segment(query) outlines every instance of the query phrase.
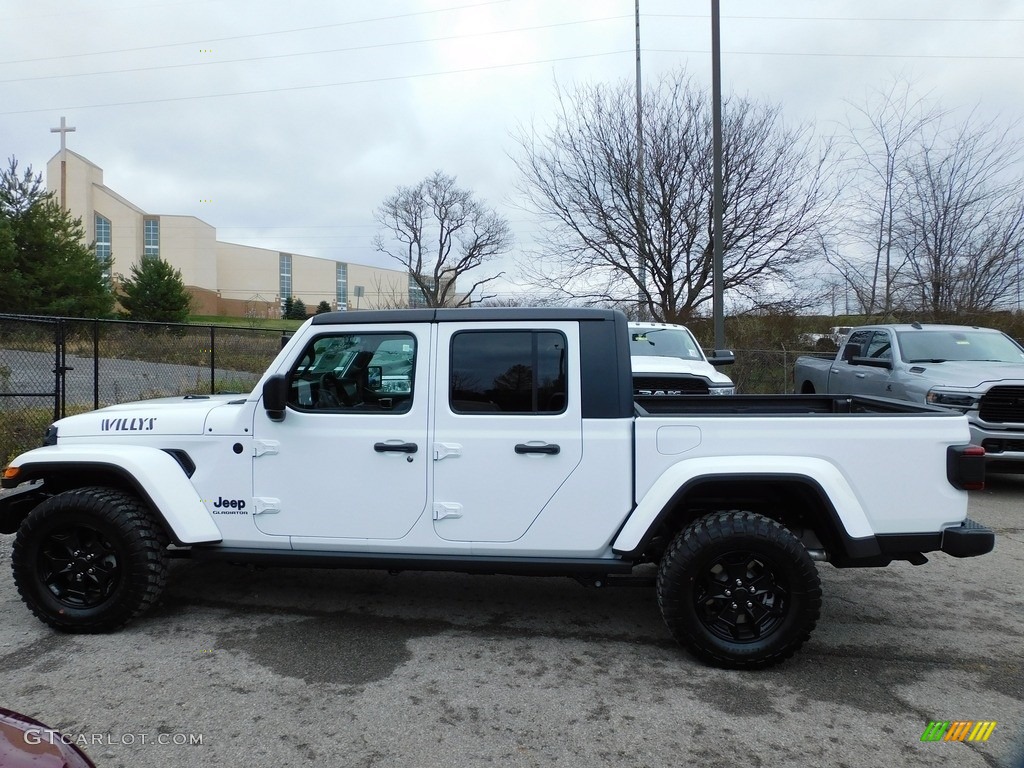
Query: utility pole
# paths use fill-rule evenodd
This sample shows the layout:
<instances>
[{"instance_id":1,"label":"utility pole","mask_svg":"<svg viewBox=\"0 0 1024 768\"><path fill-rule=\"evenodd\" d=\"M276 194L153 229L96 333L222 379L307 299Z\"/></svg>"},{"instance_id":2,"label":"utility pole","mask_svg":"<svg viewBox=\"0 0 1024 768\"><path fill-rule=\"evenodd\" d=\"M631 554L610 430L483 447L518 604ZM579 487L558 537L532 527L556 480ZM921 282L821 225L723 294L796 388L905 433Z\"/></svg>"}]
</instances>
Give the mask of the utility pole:
<instances>
[{"instance_id":1,"label":"utility pole","mask_svg":"<svg viewBox=\"0 0 1024 768\"><path fill-rule=\"evenodd\" d=\"M645 159L642 110L641 59L640 34L640 0L635 0L635 41L636 61L635 65L637 165L636 172L637 220L638 285L637 307L639 320L647 319L646 283L647 269L646 260L647 260L644 194L644 169Z\"/></svg>"},{"instance_id":2,"label":"utility pole","mask_svg":"<svg viewBox=\"0 0 1024 768\"><path fill-rule=\"evenodd\" d=\"M722 166L723 162L722 139L720 41L719 0L711 0L712 52L713 164L713 304L715 349L725 349L724 311L723 300L724 290L722 221L723 223L723 189Z\"/></svg>"},{"instance_id":3,"label":"utility pole","mask_svg":"<svg viewBox=\"0 0 1024 768\"><path fill-rule=\"evenodd\" d=\"M67 210L66 197L66 134L75 131L76 127L68 127L66 124L66 119L63 115L60 119L60 126L55 128L50 129L51 133L59 133L61 142L61 157L60 202L63 209Z\"/></svg>"}]
</instances>

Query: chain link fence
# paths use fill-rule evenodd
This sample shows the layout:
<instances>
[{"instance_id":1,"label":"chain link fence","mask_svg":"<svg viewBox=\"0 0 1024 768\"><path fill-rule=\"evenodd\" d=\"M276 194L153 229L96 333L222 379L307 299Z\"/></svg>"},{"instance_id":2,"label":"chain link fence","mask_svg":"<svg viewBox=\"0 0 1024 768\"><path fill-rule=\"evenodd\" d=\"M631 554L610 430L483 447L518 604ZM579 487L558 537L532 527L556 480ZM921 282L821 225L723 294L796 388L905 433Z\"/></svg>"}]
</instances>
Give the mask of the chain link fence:
<instances>
[{"instance_id":1,"label":"chain link fence","mask_svg":"<svg viewBox=\"0 0 1024 768\"><path fill-rule=\"evenodd\" d=\"M781 348L777 350L734 350L736 361L734 365L718 369L734 380L739 394L788 394L794 392L794 363L799 356L811 356L833 360L836 353L811 350L800 350Z\"/></svg>"},{"instance_id":2,"label":"chain link fence","mask_svg":"<svg viewBox=\"0 0 1024 768\"><path fill-rule=\"evenodd\" d=\"M57 418L118 403L159 397L224 392L249 393L281 347L282 330L206 325L189 325L0 315L0 466L22 451L39 445L46 427ZM832 358L832 354L781 348L777 350L735 350L736 364L720 369L734 380L740 394L776 394L793 392L793 364L800 354Z\"/></svg>"},{"instance_id":3,"label":"chain link fence","mask_svg":"<svg viewBox=\"0 0 1024 768\"><path fill-rule=\"evenodd\" d=\"M209 325L185 325L106 320L90 320L0 315L0 464L8 462L17 452L39 445L47 425L57 418L122 402L168 396L250 391L280 349L282 331Z\"/></svg>"}]
</instances>

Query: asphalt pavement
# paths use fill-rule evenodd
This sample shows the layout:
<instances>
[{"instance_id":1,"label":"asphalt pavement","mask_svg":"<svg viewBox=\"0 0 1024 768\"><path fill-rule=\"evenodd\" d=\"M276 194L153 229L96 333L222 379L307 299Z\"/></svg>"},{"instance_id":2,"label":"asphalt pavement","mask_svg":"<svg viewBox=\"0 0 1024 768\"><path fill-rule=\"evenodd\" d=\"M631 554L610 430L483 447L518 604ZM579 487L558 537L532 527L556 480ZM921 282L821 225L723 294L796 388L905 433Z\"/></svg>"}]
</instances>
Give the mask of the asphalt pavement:
<instances>
[{"instance_id":1,"label":"asphalt pavement","mask_svg":"<svg viewBox=\"0 0 1024 768\"><path fill-rule=\"evenodd\" d=\"M845 766L1000 766L1024 768L1024 478L1003 476L971 498L971 516L997 530L996 550L986 557L959 560L940 554L921 567L898 563L884 569L840 570L821 564L824 604L817 630L799 655L762 673L724 671L703 666L675 646L661 621L652 589L587 589L568 579L284 569L175 563L165 599L157 609L116 634L89 636L61 636L39 623L20 602L9 571L11 536L0 537L0 704L44 720L83 746L100 768L187 766L380 766L390 768L502 766ZM986 742L922 742L929 721L996 721Z\"/></svg>"}]
</instances>

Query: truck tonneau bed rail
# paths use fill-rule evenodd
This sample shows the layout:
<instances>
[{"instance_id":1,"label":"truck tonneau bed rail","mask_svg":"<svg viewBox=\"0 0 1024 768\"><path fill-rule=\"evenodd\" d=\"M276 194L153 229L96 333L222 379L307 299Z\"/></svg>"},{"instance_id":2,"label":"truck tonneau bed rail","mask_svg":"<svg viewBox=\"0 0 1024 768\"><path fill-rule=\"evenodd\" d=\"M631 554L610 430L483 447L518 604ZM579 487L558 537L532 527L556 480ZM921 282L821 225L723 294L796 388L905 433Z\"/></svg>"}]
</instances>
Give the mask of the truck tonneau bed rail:
<instances>
[{"instance_id":1,"label":"truck tonneau bed rail","mask_svg":"<svg viewBox=\"0 0 1024 768\"><path fill-rule=\"evenodd\" d=\"M862 414L919 414L926 411L943 412L941 408L883 398L849 395L736 395L729 397L683 395L679 396L665 395L650 396L638 395L634 397L638 416L683 414L690 415L705 415L728 414L757 415L841 414L845 413Z\"/></svg>"}]
</instances>

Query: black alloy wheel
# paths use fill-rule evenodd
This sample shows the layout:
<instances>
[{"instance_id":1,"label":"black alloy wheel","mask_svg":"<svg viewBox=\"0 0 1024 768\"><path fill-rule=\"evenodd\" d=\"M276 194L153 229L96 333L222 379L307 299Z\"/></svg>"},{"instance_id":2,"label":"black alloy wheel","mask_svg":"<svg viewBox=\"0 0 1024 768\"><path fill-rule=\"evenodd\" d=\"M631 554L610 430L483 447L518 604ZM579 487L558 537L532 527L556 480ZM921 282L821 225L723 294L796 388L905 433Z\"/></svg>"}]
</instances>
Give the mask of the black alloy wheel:
<instances>
[{"instance_id":1,"label":"black alloy wheel","mask_svg":"<svg viewBox=\"0 0 1024 768\"><path fill-rule=\"evenodd\" d=\"M94 608L109 599L117 587L123 575L121 565L122 555L101 531L90 525L81 523L55 528L40 545L38 561L38 577L58 601L71 608L83 609Z\"/></svg>"},{"instance_id":2,"label":"black alloy wheel","mask_svg":"<svg viewBox=\"0 0 1024 768\"><path fill-rule=\"evenodd\" d=\"M707 630L721 639L738 643L755 641L776 631L784 619L788 601L789 586L785 574L767 557L755 555L747 551L730 551L712 560L705 569L702 578L697 582L694 596L698 618Z\"/></svg>"}]
</instances>

